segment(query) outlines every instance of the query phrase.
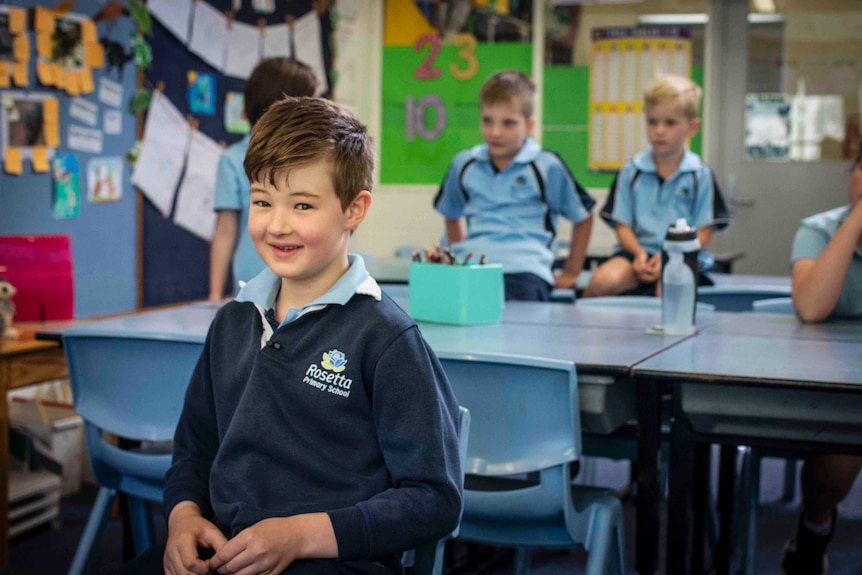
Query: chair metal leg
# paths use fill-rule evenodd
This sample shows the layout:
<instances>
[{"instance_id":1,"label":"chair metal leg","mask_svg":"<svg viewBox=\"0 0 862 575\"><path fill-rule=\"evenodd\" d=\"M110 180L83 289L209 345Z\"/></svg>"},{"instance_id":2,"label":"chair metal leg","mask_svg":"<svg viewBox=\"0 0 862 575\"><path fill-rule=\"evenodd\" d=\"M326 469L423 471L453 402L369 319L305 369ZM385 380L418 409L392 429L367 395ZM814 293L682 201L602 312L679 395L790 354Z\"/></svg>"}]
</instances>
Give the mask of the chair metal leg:
<instances>
[{"instance_id":1,"label":"chair metal leg","mask_svg":"<svg viewBox=\"0 0 862 575\"><path fill-rule=\"evenodd\" d=\"M797 474L797 468L798 460L789 458L785 460L784 475L781 501L786 502L791 502L795 497L795 490Z\"/></svg>"},{"instance_id":2,"label":"chair metal leg","mask_svg":"<svg viewBox=\"0 0 862 575\"><path fill-rule=\"evenodd\" d=\"M149 505L147 501L136 497L127 496L127 502L131 524L135 555L139 556L153 545L154 533Z\"/></svg>"},{"instance_id":3,"label":"chair metal leg","mask_svg":"<svg viewBox=\"0 0 862 575\"><path fill-rule=\"evenodd\" d=\"M758 523L759 505L761 458L756 449L752 449L749 454L748 480L746 484L747 492L742 494L745 503L744 518L745 525L744 542L745 546L742 561L742 574L747 575L754 575L755 571L757 548Z\"/></svg>"},{"instance_id":4,"label":"chair metal leg","mask_svg":"<svg viewBox=\"0 0 862 575\"><path fill-rule=\"evenodd\" d=\"M104 523L117 491L109 488L101 487L92 508L67 575L83 575L88 569L94 547L99 538L104 527Z\"/></svg>"},{"instance_id":5,"label":"chair metal leg","mask_svg":"<svg viewBox=\"0 0 862 575\"><path fill-rule=\"evenodd\" d=\"M531 561L531 549L527 547L517 547L515 550L515 558L514 575L526 575L529 573Z\"/></svg>"},{"instance_id":6,"label":"chair metal leg","mask_svg":"<svg viewBox=\"0 0 862 575\"><path fill-rule=\"evenodd\" d=\"M614 544L613 537L613 528L614 520L611 508L603 507L595 511L588 538L589 542L587 563L585 569L585 575L603 575L607 573L611 555L611 550Z\"/></svg>"}]
</instances>

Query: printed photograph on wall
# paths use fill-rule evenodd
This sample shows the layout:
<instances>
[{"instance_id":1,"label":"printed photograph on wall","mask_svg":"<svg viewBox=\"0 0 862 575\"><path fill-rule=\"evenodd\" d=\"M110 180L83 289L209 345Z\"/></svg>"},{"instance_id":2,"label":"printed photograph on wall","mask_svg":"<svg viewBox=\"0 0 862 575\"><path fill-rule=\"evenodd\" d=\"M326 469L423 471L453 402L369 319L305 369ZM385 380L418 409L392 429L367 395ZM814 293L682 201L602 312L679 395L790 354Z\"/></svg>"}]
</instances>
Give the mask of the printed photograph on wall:
<instances>
[{"instance_id":1,"label":"printed photograph on wall","mask_svg":"<svg viewBox=\"0 0 862 575\"><path fill-rule=\"evenodd\" d=\"M82 22L78 19L74 19L66 17L56 17L54 31L51 37L51 54L48 61L59 65L66 70L76 70L84 67L84 48L82 28Z\"/></svg>"},{"instance_id":2,"label":"printed photograph on wall","mask_svg":"<svg viewBox=\"0 0 862 575\"><path fill-rule=\"evenodd\" d=\"M21 148L45 145L43 108L41 100L32 99L24 96L18 97L4 94L2 104L2 125L1 129L6 137L2 138L4 145Z\"/></svg>"},{"instance_id":3,"label":"printed photograph on wall","mask_svg":"<svg viewBox=\"0 0 862 575\"><path fill-rule=\"evenodd\" d=\"M9 14L6 12L0 12L0 61L6 61L10 62L14 60L14 36L11 31L9 24Z\"/></svg>"}]
</instances>

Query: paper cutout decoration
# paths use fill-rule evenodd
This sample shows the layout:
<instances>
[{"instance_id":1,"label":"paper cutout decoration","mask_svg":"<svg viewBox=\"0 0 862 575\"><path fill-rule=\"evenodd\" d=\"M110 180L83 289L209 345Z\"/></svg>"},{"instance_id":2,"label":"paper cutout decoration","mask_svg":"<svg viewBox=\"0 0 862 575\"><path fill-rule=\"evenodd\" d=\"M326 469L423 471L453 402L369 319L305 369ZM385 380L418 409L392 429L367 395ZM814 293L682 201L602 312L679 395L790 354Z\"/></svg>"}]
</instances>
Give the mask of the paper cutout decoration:
<instances>
[{"instance_id":1,"label":"paper cutout decoration","mask_svg":"<svg viewBox=\"0 0 862 575\"><path fill-rule=\"evenodd\" d=\"M79 193L79 164L77 158L72 154L61 154L54 157L52 163L54 183L54 193L52 211L53 219L68 219L78 217L80 208Z\"/></svg>"},{"instance_id":2,"label":"paper cutout decoration","mask_svg":"<svg viewBox=\"0 0 862 575\"><path fill-rule=\"evenodd\" d=\"M4 169L8 174L17 175L21 175L23 171L22 163L21 150L18 148L6 146L4 150Z\"/></svg>"},{"instance_id":3,"label":"paper cutout decoration","mask_svg":"<svg viewBox=\"0 0 862 575\"><path fill-rule=\"evenodd\" d=\"M34 173L43 173L49 171L48 153L47 148L43 146L32 147L31 154L31 161Z\"/></svg>"}]
</instances>

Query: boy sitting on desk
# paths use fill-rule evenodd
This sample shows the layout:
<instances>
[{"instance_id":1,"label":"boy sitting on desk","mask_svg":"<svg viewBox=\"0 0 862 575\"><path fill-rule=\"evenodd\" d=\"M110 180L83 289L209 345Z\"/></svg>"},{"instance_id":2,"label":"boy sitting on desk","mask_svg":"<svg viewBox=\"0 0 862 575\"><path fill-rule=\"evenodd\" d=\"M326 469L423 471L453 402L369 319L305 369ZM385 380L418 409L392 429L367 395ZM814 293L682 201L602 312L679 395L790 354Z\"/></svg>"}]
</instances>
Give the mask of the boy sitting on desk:
<instances>
[{"instance_id":1,"label":"boy sitting on desk","mask_svg":"<svg viewBox=\"0 0 862 575\"><path fill-rule=\"evenodd\" d=\"M373 151L364 126L344 109L322 98L287 98L272 105L253 128L244 165L252 187L248 231L267 268L247 284L215 317L189 386L174 442L173 464L168 473L164 501L169 533L163 560L166 573L307 573L400 574L400 553L451 533L458 523L462 500L457 431L458 407L442 368L412 319L395 304L368 274L360 257L347 253L350 235L364 219L371 202ZM211 549L212 558L199 558L198 548Z\"/></svg>"},{"instance_id":2,"label":"boy sitting on desk","mask_svg":"<svg viewBox=\"0 0 862 575\"><path fill-rule=\"evenodd\" d=\"M482 136L485 143L456 154L434 201L434 208L444 216L448 240L459 261L469 253L487 254L487 262L503 265L506 299L549 301L552 288L573 288L581 271L592 225L591 209L596 202L577 183L561 159L555 154L544 150L528 136L535 124L533 113L534 85L524 73L513 70L496 72L483 85L479 94ZM560 274L555 278L551 270L555 255L551 249L559 214L573 222L570 253Z\"/></svg>"},{"instance_id":3,"label":"boy sitting on desk","mask_svg":"<svg viewBox=\"0 0 862 575\"><path fill-rule=\"evenodd\" d=\"M702 249L710 243L713 231L725 228L729 222L728 213L713 173L699 156L687 149L686 141L697 133L700 123L698 116L702 90L688 78L675 75L662 75L653 80L644 95L644 107L649 147L636 155L617 173L600 216L615 229L618 245L613 256L592 272L584 297L616 295L631 291L643 285L656 285L657 294L660 286L662 244L668 227L681 217L696 228Z\"/></svg>"}]
</instances>

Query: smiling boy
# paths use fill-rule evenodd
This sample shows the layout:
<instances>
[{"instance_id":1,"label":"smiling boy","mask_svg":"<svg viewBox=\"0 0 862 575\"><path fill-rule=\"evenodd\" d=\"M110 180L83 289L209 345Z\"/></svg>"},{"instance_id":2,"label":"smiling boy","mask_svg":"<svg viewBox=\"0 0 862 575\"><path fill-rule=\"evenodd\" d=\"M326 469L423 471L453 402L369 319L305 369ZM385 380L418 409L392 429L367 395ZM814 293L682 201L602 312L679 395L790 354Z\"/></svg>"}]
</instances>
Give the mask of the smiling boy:
<instances>
[{"instance_id":1,"label":"smiling boy","mask_svg":"<svg viewBox=\"0 0 862 575\"><path fill-rule=\"evenodd\" d=\"M215 317L189 386L174 442L174 454L164 494L169 534L163 556L164 572L176 575L218 573L309 573L400 574L400 553L450 533L458 523L462 498L457 432L458 406L438 360L412 321L367 274L361 257L347 254L350 235L363 220L371 203L372 147L364 126L343 108L320 98L287 98L272 105L252 130L244 166L252 186L248 231L267 268L247 284Z\"/></svg>"},{"instance_id":2,"label":"smiling boy","mask_svg":"<svg viewBox=\"0 0 862 575\"><path fill-rule=\"evenodd\" d=\"M723 229L729 222L728 212L713 173L697 154L687 149L686 142L697 133L700 126L699 113L701 89L688 78L669 74L656 77L644 93L644 109L649 147L627 162L615 177L606 203L600 215L615 230L617 241L613 256L593 271L584 297L615 295L632 290L641 285L658 285L661 272L661 251L667 228L681 217L696 228L702 249L709 245L714 230Z\"/></svg>"},{"instance_id":3,"label":"smiling boy","mask_svg":"<svg viewBox=\"0 0 862 575\"><path fill-rule=\"evenodd\" d=\"M540 147L529 135L536 122L533 112L535 86L525 74L514 69L494 73L483 85L479 95L482 137L485 143L463 151L455 156L434 201L434 208L444 216L447 238L457 257L462 260L469 253L486 254L488 262L503 264L506 299L548 301L553 287L573 288L582 269L592 224L593 198L579 185L559 156ZM559 215L572 222L571 247L562 271L555 277L551 270L555 255L551 248L556 232Z\"/></svg>"}]
</instances>

